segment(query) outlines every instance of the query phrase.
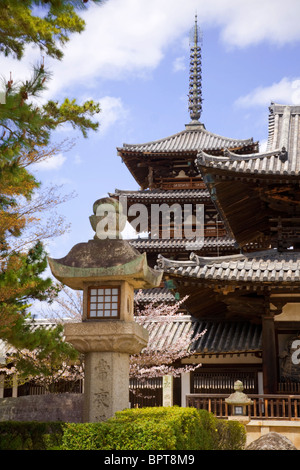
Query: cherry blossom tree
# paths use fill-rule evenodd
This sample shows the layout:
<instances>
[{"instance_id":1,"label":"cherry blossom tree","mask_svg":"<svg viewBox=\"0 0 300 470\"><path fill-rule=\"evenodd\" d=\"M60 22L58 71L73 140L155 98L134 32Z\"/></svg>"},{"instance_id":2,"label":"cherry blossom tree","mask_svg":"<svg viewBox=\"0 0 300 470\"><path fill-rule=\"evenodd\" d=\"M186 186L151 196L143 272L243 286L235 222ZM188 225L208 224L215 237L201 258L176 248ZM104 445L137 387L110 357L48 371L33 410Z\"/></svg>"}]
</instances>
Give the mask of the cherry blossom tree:
<instances>
[{"instance_id":1,"label":"cherry blossom tree","mask_svg":"<svg viewBox=\"0 0 300 470\"><path fill-rule=\"evenodd\" d=\"M41 359L39 352L36 350L32 351L23 349L19 351L13 351L7 358L7 366L0 367L0 373L5 375L6 386L13 386L13 382L17 382L19 386L25 383L29 383L34 386L41 387L45 393L51 393L59 390L59 384L67 385L67 391L72 392L75 387L76 383L84 378L84 365L82 356L78 356L74 361L66 357L60 361L54 361L49 355ZM19 370L19 361L26 362L35 373L24 374L24 370Z\"/></svg>"},{"instance_id":2,"label":"cherry blossom tree","mask_svg":"<svg viewBox=\"0 0 300 470\"><path fill-rule=\"evenodd\" d=\"M196 370L202 364L181 364L181 360L190 357L193 353L193 344L207 332L205 330L195 335L190 322L185 321L184 304L187 297L171 304L163 303L144 303L142 290L135 295L135 321L148 330L149 338L147 346L138 354L130 356L130 379L137 379L139 383L145 382L152 378L158 378L168 375L177 377L181 374ZM51 364L46 356L43 364L35 351L22 350L10 357L10 368L0 369L0 373L5 371L7 378L19 372L13 363L22 356L41 370L41 374L29 375L26 380L41 386L50 391L61 380L74 382L84 377L84 365L82 356L76 361L65 360ZM65 321L81 321L82 309L82 293L61 285L57 286L60 292L54 300L53 308L42 312L42 316L54 323L61 324ZM43 374L43 365L48 372L51 368L51 374ZM181 329L177 329L175 325L181 320ZM138 390L131 390L135 393L139 393Z\"/></svg>"},{"instance_id":3,"label":"cherry blossom tree","mask_svg":"<svg viewBox=\"0 0 300 470\"><path fill-rule=\"evenodd\" d=\"M148 330L149 334L149 338L148 345L138 354L130 356L130 378L135 378L140 380L171 375L176 377L183 373L192 372L202 364L190 365L180 365L181 359L190 357L193 353L192 346L199 338L205 334L206 330L195 335L191 327L190 323L186 322L182 327L180 334L174 335L174 326L176 321L182 319L183 315L182 311L183 305L187 297L172 304L166 304L162 303L158 304L152 303L142 304L142 292L140 291L136 296L135 300L136 304L135 321Z\"/></svg>"},{"instance_id":4,"label":"cherry blossom tree","mask_svg":"<svg viewBox=\"0 0 300 470\"><path fill-rule=\"evenodd\" d=\"M59 390L59 384L65 383L67 391L72 391L76 383L80 380L84 378L84 363L83 356L76 351L72 345L63 341L63 326L65 322L70 321L76 322L81 321L82 313L82 291L75 291L60 283L54 283L54 288L57 293L53 292L53 297L48 299L53 302L39 302L38 318L43 322L28 321L27 329L37 329L42 332L45 331L40 343L50 342L49 347L41 349L39 342L30 350L16 345L9 347L6 359L6 363L0 369L0 374L5 375L5 382L6 386L11 387L17 380L18 386L26 383L43 388L45 392L50 392ZM60 350L55 346L61 345Z\"/></svg>"}]
</instances>

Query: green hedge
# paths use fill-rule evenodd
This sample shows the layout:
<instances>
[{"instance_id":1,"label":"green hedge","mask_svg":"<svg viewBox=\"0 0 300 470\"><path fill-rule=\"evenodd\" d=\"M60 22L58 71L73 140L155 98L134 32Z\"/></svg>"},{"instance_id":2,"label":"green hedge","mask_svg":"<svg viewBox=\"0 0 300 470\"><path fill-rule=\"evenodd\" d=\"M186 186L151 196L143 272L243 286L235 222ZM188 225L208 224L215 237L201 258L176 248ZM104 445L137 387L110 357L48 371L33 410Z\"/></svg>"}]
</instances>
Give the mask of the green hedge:
<instances>
[{"instance_id":1,"label":"green hedge","mask_svg":"<svg viewBox=\"0 0 300 470\"><path fill-rule=\"evenodd\" d=\"M0 423L0 450L42 450L59 449L61 444L63 432L64 423L58 422L24 422L4 421Z\"/></svg>"},{"instance_id":2,"label":"green hedge","mask_svg":"<svg viewBox=\"0 0 300 470\"><path fill-rule=\"evenodd\" d=\"M244 448L246 436L244 426L235 421L221 420L204 410L198 410L194 408L166 407L150 407L152 408L129 409L116 413L115 417L104 422L94 423L66 423L16 422L10 421L0 422L0 450L132 450L238 450Z\"/></svg>"},{"instance_id":3,"label":"green hedge","mask_svg":"<svg viewBox=\"0 0 300 470\"><path fill-rule=\"evenodd\" d=\"M129 409L116 413L115 417L100 423L87 423L83 424L71 423L66 424L62 441L62 449L67 450L238 450L244 447L246 438L244 426L235 421L219 420L205 410L198 410L194 408L164 407L150 407L152 408Z\"/></svg>"}]
</instances>

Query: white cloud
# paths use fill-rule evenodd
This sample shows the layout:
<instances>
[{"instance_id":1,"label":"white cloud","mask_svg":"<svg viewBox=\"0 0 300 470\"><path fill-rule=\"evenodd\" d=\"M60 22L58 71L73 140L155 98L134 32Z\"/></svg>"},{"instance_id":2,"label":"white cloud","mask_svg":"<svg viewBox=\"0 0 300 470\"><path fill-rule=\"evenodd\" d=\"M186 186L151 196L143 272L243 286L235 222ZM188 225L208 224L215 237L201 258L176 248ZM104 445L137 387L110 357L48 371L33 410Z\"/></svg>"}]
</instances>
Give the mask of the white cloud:
<instances>
[{"instance_id":1,"label":"white cloud","mask_svg":"<svg viewBox=\"0 0 300 470\"><path fill-rule=\"evenodd\" d=\"M185 66L186 57L184 56L180 56L182 57L177 57L173 63L173 71L175 72L182 71L186 70L186 64Z\"/></svg>"},{"instance_id":2,"label":"white cloud","mask_svg":"<svg viewBox=\"0 0 300 470\"><path fill-rule=\"evenodd\" d=\"M259 144L259 150L260 152L264 152L268 149L267 148L268 139L264 139L260 141Z\"/></svg>"},{"instance_id":3,"label":"white cloud","mask_svg":"<svg viewBox=\"0 0 300 470\"><path fill-rule=\"evenodd\" d=\"M219 20L222 26L222 31L221 36L224 42L232 46L243 47L255 44L264 41L274 44L282 45L291 42L300 40L299 20L300 10L300 2L297 0L267 0L248 0L246 3L239 0L231 0L224 2L221 0L211 0L210 4L218 5L220 15Z\"/></svg>"},{"instance_id":4,"label":"white cloud","mask_svg":"<svg viewBox=\"0 0 300 470\"><path fill-rule=\"evenodd\" d=\"M102 135L106 133L110 127L114 125L116 122L125 120L129 114L124 105L121 98L109 96L106 96L99 99L101 110L101 112L98 117L100 125L99 131Z\"/></svg>"},{"instance_id":5,"label":"white cloud","mask_svg":"<svg viewBox=\"0 0 300 470\"><path fill-rule=\"evenodd\" d=\"M225 45L232 47L244 47L264 41L279 45L300 40L300 30L299 26L300 8L300 0L244 0L189 0L185 2L181 0L115 0L110 0L100 5L91 4L82 14L86 22L86 30L79 35L74 35L64 49L64 59L60 62L46 58L46 66L53 71L53 79L50 84L47 98L55 96L73 85L83 89L95 85L96 79L122 79L131 75L144 74L158 66L164 55L166 48L178 41L182 44L183 36L187 37L197 10L199 26L204 30L210 26L219 28L221 37ZM35 62L33 50L29 49L26 61L19 62L0 57L0 75L12 71L14 77L23 75L29 64Z\"/></svg>"},{"instance_id":6,"label":"white cloud","mask_svg":"<svg viewBox=\"0 0 300 470\"><path fill-rule=\"evenodd\" d=\"M77 165L81 165L82 161L83 161L80 155L79 154L75 154L73 161L74 164Z\"/></svg>"},{"instance_id":7,"label":"white cloud","mask_svg":"<svg viewBox=\"0 0 300 470\"><path fill-rule=\"evenodd\" d=\"M37 171L47 171L56 170L60 169L66 160L66 157L61 153L59 153L34 165L34 170Z\"/></svg>"},{"instance_id":8,"label":"white cloud","mask_svg":"<svg viewBox=\"0 0 300 470\"><path fill-rule=\"evenodd\" d=\"M156 0L150 2L143 0L111 0L100 6L92 5L84 15L86 23L86 30L81 34L73 37L66 47L64 53L63 63L52 62L50 67L53 71L53 82L50 86L52 90L59 90L64 82L93 85L93 77L108 79L121 79L132 74L142 74L157 67L164 56L164 50L175 40L181 36L192 23L197 1L193 0L184 8L184 13L182 17L182 3L177 0L164 0L163 9L160 1Z\"/></svg>"},{"instance_id":9,"label":"white cloud","mask_svg":"<svg viewBox=\"0 0 300 470\"><path fill-rule=\"evenodd\" d=\"M238 99L235 104L238 106L243 107L262 106L269 105L271 101L280 103L285 104L291 104L293 105L300 104L300 78L290 79L285 76L282 80L269 86L263 87L258 87L248 94L239 98Z\"/></svg>"}]
</instances>

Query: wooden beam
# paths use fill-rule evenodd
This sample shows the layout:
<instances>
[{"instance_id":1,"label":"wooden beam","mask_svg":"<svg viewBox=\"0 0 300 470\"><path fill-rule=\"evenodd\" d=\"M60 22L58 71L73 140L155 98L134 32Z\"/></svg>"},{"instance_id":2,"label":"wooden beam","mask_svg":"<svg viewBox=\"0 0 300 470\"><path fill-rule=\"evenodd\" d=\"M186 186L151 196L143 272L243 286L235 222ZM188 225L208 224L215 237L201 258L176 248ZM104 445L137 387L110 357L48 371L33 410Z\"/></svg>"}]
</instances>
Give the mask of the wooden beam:
<instances>
[{"instance_id":1,"label":"wooden beam","mask_svg":"<svg viewBox=\"0 0 300 470\"><path fill-rule=\"evenodd\" d=\"M275 332L274 315L270 311L269 307L268 307L265 314L262 319L262 354L263 376L263 385L265 394L273 394L277 392L277 383L278 379L277 375L277 354Z\"/></svg>"}]
</instances>

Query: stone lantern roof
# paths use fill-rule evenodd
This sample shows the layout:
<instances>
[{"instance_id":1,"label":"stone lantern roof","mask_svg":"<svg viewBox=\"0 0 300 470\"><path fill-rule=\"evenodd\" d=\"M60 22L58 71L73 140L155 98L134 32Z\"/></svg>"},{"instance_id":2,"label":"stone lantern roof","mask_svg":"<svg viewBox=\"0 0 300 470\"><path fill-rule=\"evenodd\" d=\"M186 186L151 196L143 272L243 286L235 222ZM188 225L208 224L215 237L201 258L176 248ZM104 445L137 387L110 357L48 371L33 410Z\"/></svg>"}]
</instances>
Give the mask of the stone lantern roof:
<instances>
[{"instance_id":1,"label":"stone lantern roof","mask_svg":"<svg viewBox=\"0 0 300 470\"><path fill-rule=\"evenodd\" d=\"M243 383L239 380L237 380L234 384L234 388L235 392L231 394L228 398L225 399L225 402L232 405L247 405L252 404L252 400L243 392L244 386L243 388Z\"/></svg>"},{"instance_id":2,"label":"stone lantern roof","mask_svg":"<svg viewBox=\"0 0 300 470\"><path fill-rule=\"evenodd\" d=\"M57 279L73 289L83 289L83 284L85 281L112 280L126 280L132 284L135 289L145 289L155 287L159 287L162 277L162 271L156 271L148 266L146 253L141 254L139 251L129 245L128 241L115 239L114 240L106 239L108 240L91 240L85 243L76 244L64 258L58 259L48 258L48 260L52 273Z\"/></svg>"},{"instance_id":3,"label":"stone lantern roof","mask_svg":"<svg viewBox=\"0 0 300 470\"><path fill-rule=\"evenodd\" d=\"M48 258L49 265L53 275L59 280L71 288L79 290L83 288L85 282L103 281L110 280L127 281L136 289L143 289L159 287L162 279L163 271L158 271L153 269L148 266L146 253L142 254L125 240L121 239L120 232L126 220L123 216L122 209L117 200L110 198L103 198L96 201L93 206L94 215L90 217L91 226L95 231L94 239L87 242L79 243L74 246L65 257L58 259ZM120 226L115 226L115 229L106 233L111 236L101 239L101 233L97 232L97 224L105 219L107 212L112 221L116 216L116 220L120 220Z\"/></svg>"}]
</instances>

